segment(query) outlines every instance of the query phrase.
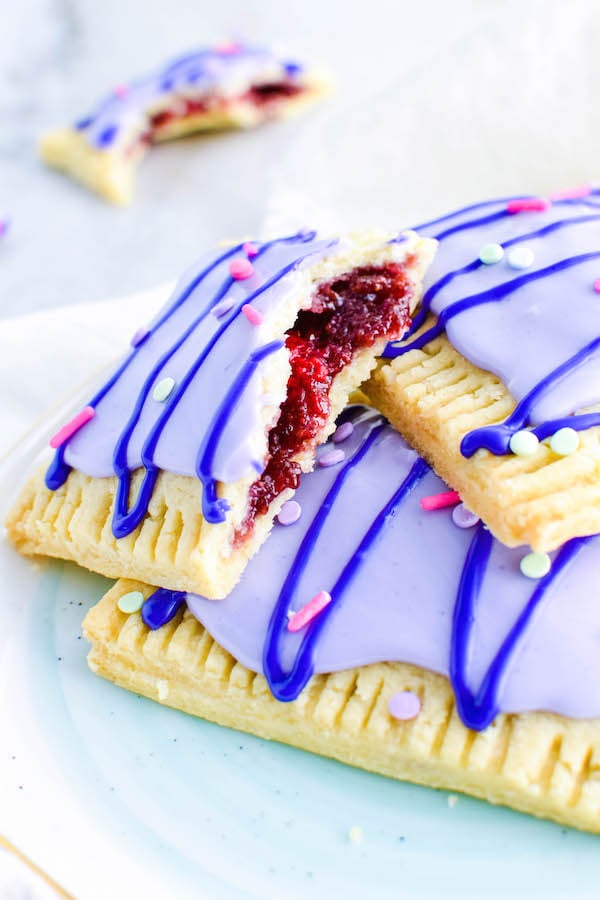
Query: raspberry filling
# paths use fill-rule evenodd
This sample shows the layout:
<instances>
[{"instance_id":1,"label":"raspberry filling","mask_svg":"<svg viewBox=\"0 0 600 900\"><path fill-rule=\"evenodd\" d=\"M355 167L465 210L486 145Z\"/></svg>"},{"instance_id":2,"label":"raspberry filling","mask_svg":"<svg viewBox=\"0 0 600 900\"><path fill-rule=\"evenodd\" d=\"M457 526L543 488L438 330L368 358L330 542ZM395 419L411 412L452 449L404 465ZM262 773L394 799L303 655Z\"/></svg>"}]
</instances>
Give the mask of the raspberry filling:
<instances>
[{"instance_id":1,"label":"raspberry filling","mask_svg":"<svg viewBox=\"0 0 600 900\"><path fill-rule=\"evenodd\" d=\"M235 542L238 546L251 533L256 517L267 512L272 501L287 488L298 488L302 468L296 459L299 453L315 447L320 433L328 419L331 407L329 394L334 378L360 350L370 347L380 338L391 340L399 337L410 324L410 303L413 289L404 265L388 263L380 266L363 266L319 286L314 294L311 308L300 312L294 325L287 333L286 345L290 353L291 372L287 386L287 396L281 407L278 421L269 433L267 464L260 478L250 487L248 511L236 534Z\"/></svg>"},{"instance_id":2,"label":"raspberry filling","mask_svg":"<svg viewBox=\"0 0 600 900\"><path fill-rule=\"evenodd\" d=\"M202 100L188 99L178 99L176 108L167 109L153 115L150 119L150 130L144 137L145 142L151 142L154 135L167 125L174 121L178 121L202 113L218 110L239 102L247 102L259 108L265 108L276 103L296 96L305 90L302 86L291 82L274 82L253 86L243 94L235 98L224 98L210 97Z\"/></svg>"}]
</instances>

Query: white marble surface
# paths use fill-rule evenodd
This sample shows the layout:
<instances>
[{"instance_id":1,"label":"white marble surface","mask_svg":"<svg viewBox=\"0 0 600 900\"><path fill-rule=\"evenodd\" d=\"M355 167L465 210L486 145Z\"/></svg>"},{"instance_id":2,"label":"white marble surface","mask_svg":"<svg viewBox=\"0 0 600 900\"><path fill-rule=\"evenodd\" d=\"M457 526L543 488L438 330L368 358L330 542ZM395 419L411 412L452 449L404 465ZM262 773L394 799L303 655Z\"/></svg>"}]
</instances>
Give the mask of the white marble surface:
<instances>
[{"instance_id":1,"label":"white marble surface","mask_svg":"<svg viewBox=\"0 0 600 900\"><path fill-rule=\"evenodd\" d=\"M401 225L417 210L437 203L438 181L453 187L439 198L452 200L512 181L520 184L521 171L510 172L515 157L534 158L543 143L542 173L530 164L533 186L589 177L597 64L598 29L592 0L452 0L368 0L222 0L218 3L195 0L0 0L0 212L12 217L12 230L0 244L0 316L126 294L173 277L211 241L260 231L266 214L275 226L301 223L306 214L319 219L324 204L333 223L377 218L381 209ZM339 85L335 96L314 113L250 133L187 140L157 149L141 164L134 206L126 210L112 208L61 176L44 169L36 157L35 140L46 127L78 118L108 88L183 49L231 35L282 43L291 53L327 65ZM534 113L523 128L523 95L533 97L550 107L590 110L589 118L567 115L567 121L538 122ZM511 147L506 160L492 150L497 138ZM487 148L472 171L478 142ZM468 130L469 154L461 154L461 144ZM561 59L552 56L555 45L567 48Z\"/></svg>"}]
</instances>

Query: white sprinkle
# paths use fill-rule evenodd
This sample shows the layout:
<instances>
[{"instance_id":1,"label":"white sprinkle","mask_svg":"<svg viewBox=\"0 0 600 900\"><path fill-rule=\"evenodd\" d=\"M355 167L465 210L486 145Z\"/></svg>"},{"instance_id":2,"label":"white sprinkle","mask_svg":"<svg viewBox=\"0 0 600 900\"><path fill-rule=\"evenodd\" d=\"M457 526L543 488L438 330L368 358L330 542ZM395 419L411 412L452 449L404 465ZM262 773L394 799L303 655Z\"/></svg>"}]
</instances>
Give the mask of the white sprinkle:
<instances>
[{"instance_id":1,"label":"white sprinkle","mask_svg":"<svg viewBox=\"0 0 600 900\"><path fill-rule=\"evenodd\" d=\"M507 262L510 267L517 270L521 270L529 268L532 264L534 260L534 254L530 247L523 246L517 246L510 250L507 255Z\"/></svg>"},{"instance_id":2,"label":"white sprinkle","mask_svg":"<svg viewBox=\"0 0 600 900\"><path fill-rule=\"evenodd\" d=\"M455 807L458 802L458 796L454 794L450 794L447 799L448 807L452 809L453 808Z\"/></svg>"},{"instance_id":3,"label":"white sprinkle","mask_svg":"<svg viewBox=\"0 0 600 900\"><path fill-rule=\"evenodd\" d=\"M354 825L349 829L348 834L348 838L351 843L357 844L362 842L363 838L363 830L359 825Z\"/></svg>"}]
</instances>

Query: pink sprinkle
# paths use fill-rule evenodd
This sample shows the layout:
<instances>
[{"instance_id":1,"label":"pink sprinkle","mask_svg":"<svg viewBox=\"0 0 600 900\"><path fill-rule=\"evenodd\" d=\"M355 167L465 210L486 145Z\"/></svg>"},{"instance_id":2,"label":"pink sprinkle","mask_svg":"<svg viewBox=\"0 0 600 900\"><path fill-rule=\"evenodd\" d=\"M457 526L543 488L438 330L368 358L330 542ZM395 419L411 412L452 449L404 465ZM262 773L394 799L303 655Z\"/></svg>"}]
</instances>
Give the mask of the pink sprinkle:
<instances>
[{"instance_id":1,"label":"pink sprinkle","mask_svg":"<svg viewBox=\"0 0 600 900\"><path fill-rule=\"evenodd\" d=\"M321 590L316 594L314 598L301 609L292 616L288 622L287 629L291 632L296 632L302 629L330 603L332 599L331 595L327 591Z\"/></svg>"},{"instance_id":2,"label":"pink sprinkle","mask_svg":"<svg viewBox=\"0 0 600 900\"><path fill-rule=\"evenodd\" d=\"M137 347L145 341L149 334L148 327L142 326L137 330L131 338L130 343L133 348Z\"/></svg>"},{"instance_id":3,"label":"pink sprinkle","mask_svg":"<svg viewBox=\"0 0 600 900\"><path fill-rule=\"evenodd\" d=\"M278 521L281 525L287 526L295 523L300 518L302 510L300 504L294 500L288 500L283 505L277 517Z\"/></svg>"},{"instance_id":4,"label":"pink sprinkle","mask_svg":"<svg viewBox=\"0 0 600 900\"><path fill-rule=\"evenodd\" d=\"M352 435L354 428L352 422L348 421L341 424L336 430L333 435L332 439L335 444L340 443L348 439Z\"/></svg>"},{"instance_id":5,"label":"pink sprinkle","mask_svg":"<svg viewBox=\"0 0 600 900\"><path fill-rule=\"evenodd\" d=\"M241 311L250 323L255 326L262 324L263 320L263 316L261 312L249 304L245 304L241 307Z\"/></svg>"},{"instance_id":6,"label":"pink sprinkle","mask_svg":"<svg viewBox=\"0 0 600 900\"><path fill-rule=\"evenodd\" d=\"M237 258L232 260L229 266L229 270L232 277L236 280L244 280L251 277L254 273L254 268L251 262L245 258Z\"/></svg>"},{"instance_id":7,"label":"pink sprinkle","mask_svg":"<svg viewBox=\"0 0 600 900\"><path fill-rule=\"evenodd\" d=\"M414 719L421 712L421 702L419 697L414 692L406 690L398 692L391 696L388 703L388 707L390 714L395 718L404 721Z\"/></svg>"},{"instance_id":8,"label":"pink sprinkle","mask_svg":"<svg viewBox=\"0 0 600 900\"><path fill-rule=\"evenodd\" d=\"M550 200L576 199L588 196L592 190L592 186L588 184L584 184L556 192L550 195Z\"/></svg>"},{"instance_id":9,"label":"pink sprinkle","mask_svg":"<svg viewBox=\"0 0 600 900\"><path fill-rule=\"evenodd\" d=\"M129 93L129 89L127 85L123 84L120 84L115 87L113 91L114 95L121 98L125 97Z\"/></svg>"},{"instance_id":10,"label":"pink sprinkle","mask_svg":"<svg viewBox=\"0 0 600 900\"><path fill-rule=\"evenodd\" d=\"M551 206L551 200L540 198L532 198L526 199L509 201L506 206L506 211L510 214L514 214L527 211L543 211L548 210Z\"/></svg>"},{"instance_id":11,"label":"pink sprinkle","mask_svg":"<svg viewBox=\"0 0 600 900\"><path fill-rule=\"evenodd\" d=\"M333 449L324 453L319 457L318 462L319 466L324 467L330 467L341 463L345 458L345 452L341 449Z\"/></svg>"},{"instance_id":12,"label":"pink sprinkle","mask_svg":"<svg viewBox=\"0 0 600 900\"><path fill-rule=\"evenodd\" d=\"M462 501L457 491L449 491L421 498L420 503L422 509L426 511L432 511L441 509L459 504Z\"/></svg>"},{"instance_id":13,"label":"pink sprinkle","mask_svg":"<svg viewBox=\"0 0 600 900\"><path fill-rule=\"evenodd\" d=\"M594 281L593 286L595 292L600 294L600 278L599 278Z\"/></svg>"},{"instance_id":14,"label":"pink sprinkle","mask_svg":"<svg viewBox=\"0 0 600 900\"><path fill-rule=\"evenodd\" d=\"M215 52L220 55L234 55L241 51L241 46L240 42L234 41L230 41L219 45L215 48Z\"/></svg>"},{"instance_id":15,"label":"pink sprinkle","mask_svg":"<svg viewBox=\"0 0 600 900\"><path fill-rule=\"evenodd\" d=\"M55 450L68 440L84 425L95 416L95 411L93 407L87 406L82 410L68 423L61 428L50 440L50 446Z\"/></svg>"},{"instance_id":16,"label":"pink sprinkle","mask_svg":"<svg viewBox=\"0 0 600 900\"><path fill-rule=\"evenodd\" d=\"M259 251L255 244L249 242L244 243L242 248L245 253L249 259L251 259L257 256Z\"/></svg>"}]
</instances>

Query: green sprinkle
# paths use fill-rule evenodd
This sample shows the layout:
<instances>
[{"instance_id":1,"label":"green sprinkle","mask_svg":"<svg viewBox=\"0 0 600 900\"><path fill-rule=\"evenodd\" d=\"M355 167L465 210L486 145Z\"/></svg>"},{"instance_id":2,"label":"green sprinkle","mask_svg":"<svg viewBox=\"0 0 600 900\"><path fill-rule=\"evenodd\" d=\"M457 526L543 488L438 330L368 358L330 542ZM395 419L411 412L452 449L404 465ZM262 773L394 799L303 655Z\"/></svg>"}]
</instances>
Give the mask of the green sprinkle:
<instances>
[{"instance_id":1,"label":"green sprinkle","mask_svg":"<svg viewBox=\"0 0 600 900\"><path fill-rule=\"evenodd\" d=\"M573 429L569 427L563 427L553 434L550 440L550 446L553 452L560 456L567 456L574 452L578 449L580 442L578 433Z\"/></svg>"},{"instance_id":2,"label":"green sprinkle","mask_svg":"<svg viewBox=\"0 0 600 900\"><path fill-rule=\"evenodd\" d=\"M145 598L141 591L132 591L125 594L120 597L117 604L119 609L124 613L131 614L138 612L143 605Z\"/></svg>"},{"instance_id":3,"label":"green sprinkle","mask_svg":"<svg viewBox=\"0 0 600 900\"><path fill-rule=\"evenodd\" d=\"M546 575L550 571L551 565L551 559L547 553L539 552L530 552L521 559L520 564L520 569L523 575L532 579L539 579Z\"/></svg>"},{"instance_id":4,"label":"green sprinkle","mask_svg":"<svg viewBox=\"0 0 600 900\"><path fill-rule=\"evenodd\" d=\"M497 263L504 257L504 249L499 243L489 243L482 247L479 253L479 259L483 264L488 265Z\"/></svg>"},{"instance_id":5,"label":"green sprinkle","mask_svg":"<svg viewBox=\"0 0 600 900\"><path fill-rule=\"evenodd\" d=\"M511 438L509 444L509 448L512 453L518 456L529 456L535 453L539 445L539 440L535 434L531 431L525 429L516 432Z\"/></svg>"},{"instance_id":6,"label":"green sprinkle","mask_svg":"<svg viewBox=\"0 0 600 900\"><path fill-rule=\"evenodd\" d=\"M158 402L164 402L171 394L175 386L175 380L171 377L165 377L157 383L153 390L153 399Z\"/></svg>"}]
</instances>

